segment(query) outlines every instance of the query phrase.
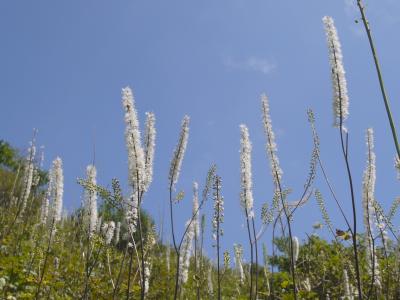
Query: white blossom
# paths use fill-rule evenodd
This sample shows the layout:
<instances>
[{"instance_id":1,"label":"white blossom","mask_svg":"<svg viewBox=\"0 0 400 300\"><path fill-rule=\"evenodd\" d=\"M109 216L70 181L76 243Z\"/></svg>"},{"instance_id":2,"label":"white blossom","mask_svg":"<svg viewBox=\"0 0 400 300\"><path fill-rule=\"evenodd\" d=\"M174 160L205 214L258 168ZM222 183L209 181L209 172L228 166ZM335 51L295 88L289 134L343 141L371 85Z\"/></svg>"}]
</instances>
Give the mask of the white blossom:
<instances>
[{"instance_id":1,"label":"white blossom","mask_svg":"<svg viewBox=\"0 0 400 300\"><path fill-rule=\"evenodd\" d=\"M183 284L187 282L190 262L190 258L192 249L192 243L194 235L194 227L192 222L191 224L188 220L185 226L185 227L189 226L185 236L184 239L180 253L179 262L180 275L180 280Z\"/></svg>"},{"instance_id":2,"label":"white blossom","mask_svg":"<svg viewBox=\"0 0 400 300\"><path fill-rule=\"evenodd\" d=\"M114 221L107 222L105 222L102 226L102 231L104 238L106 246L107 244L108 246L111 242L113 238L114 234L115 227L115 223Z\"/></svg>"},{"instance_id":3,"label":"white blossom","mask_svg":"<svg viewBox=\"0 0 400 300\"><path fill-rule=\"evenodd\" d=\"M234 248L235 264L236 269L239 275L240 281L240 283L244 284L245 278L242 261L243 257L243 250L242 245L238 244L234 244Z\"/></svg>"},{"instance_id":4,"label":"white blossom","mask_svg":"<svg viewBox=\"0 0 400 300\"><path fill-rule=\"evenodd\" d=\"M125 121L126 125L125 136L126 144L128 155L128 161L129 179L131 186L137 189L143 190L143 187L145 175L145 163L144 152L141 143L141 137L138 118L136 110L133 96L132 91L129 87L125 87L127 88L122 89L122 103L125 110Z\"/></svg>"},{"instance_id":5,"label":"white blossom","mask_svg":"<svg viewBox=\"0 0 400 300\"><path fill-rule=\"evenodd\" d=\"M177 183L179 176L180 171L186 148L189 134L189 117L185 115L182 122L180 135L178 143L174 151L173 160L172 158L169 174L169 180L171 185L173 186Z\"/></svg>"},{"instance_id":6,"label":"white blossom","mask_svg":"<svg viewBox=\"0 0 400 300\"><path fill-rule=\"evenodd\" d=\"M42 145L40 148L41 152L40 153L40 157L39 161L38 166L35 166L33 172L32 186L38 186L40 182L40 171L43 167L44 157L44 148Z\"/></svg>"},{"instance_id":7,"label":"white blossom","mask_svg":"<svg viewBox=\"0 0 400 300\"><path fill-rule=\"evenodd\" d=\"M198 238L200 236L200 232L199 211L199 207L198 188L198 184L197 182L193 182L193 206L192 210L193 218L193 223L195 235Z\"/></svg>"},{"instance_id":8,"label":"white blossom","mask_svg":"<svg viewBox=\"0 0 400 300\"><path fill-rule=\"evenodd\" d=\"M254 215L253 210L252 178L251 157L252 146L249 137L248 129L244 124L240 125L241 133L241 147L240 151L241 169L241 202L242 206L247 212L248 217L250 218Z\"/></svg>"},{"instance_id":9,"label":"white blossom","mask_svg":"<svg viewBox=\"0 0 400 300\"><path fill-rule=\"evenodd\" d=\"M57 222L61 220L63 201L63 189L64 185L63 182L63 175L62 162L61 158L57 157L53 162L52 167L51 176L53 176L53 184L51 194L53 201L51 211L51 217L54 222Z\"/></svg>"},{"instance_id":10,"label":"white blossom","mask_svg":"<svg viewBox=\"0 0 400 300\"><path fill-rule=\"evenodd\" d=\"M100 233L102 224L103 224L101 215L100 218L99 216L97 221L96 232L99 233Z\"/></svg>"},{"instance_id":11,"label":"white blossom","mask_svg":"<svg viewBox=\"0 0 400 300\"><path fill-rule=\"evenodd\" d=\"M146 114L147 117L146 122L146 129L144 139L144 147L145 167L144 190L147 191L152 181L153 175L153 166L155 147L156 130L155 127L155 117L154 113L148 112Z\"/></svg>"},{"instance_id":12,"label":"white blossom","mask_svg":"<svg viewBox=\"0 0 400 300\"><path fill-rule=\"evenodd\" d=\"M343 283L344 295L344 299L348 300L352 300L353 298L352 294L350 290L349 278L348 277L347 271L345 268L343 271Z\"/></svg>"},{"instance_id":13,"label":"white blossom","mask_svg":"<svg viewBox=\"0 0 400 300\"><path fill-rule=\"evenodd\" d=\"M333 102L334 124L335 127L339 127L342 119L343 123L347 118L349 113L348 109L349 105L349 101L347 88L347 84L345 76L345 71L343 65L343 59L340 41L332 17L326 16L322 19L324 24L327 42L327 44L329 51L329 56L331 68L331 75L333 90Z\"/></svg>"},{"instance_id":14,"label":"white blossom","mask_svg":"<svg viewBox=\"0 0 400 300\"><path fill-rule=\"evenodd\" d=\"M25 210L29 196L30 196L31 189L33 184L33 178L35 166L34 165L34 160L36 153L36 148L33 141L28 149L28 154L26 158L24 163L23 184L23 192L21 202L22 200L20 214L22 214Z\"/></svg>"},{"instance_id":15,"label":"white blossom","mask_svg":"<svg viewBox=\"0 0 400 300\"><path fill-rule=\"evenodd\" d=\"M221 178L218 176L216 176L213 188L214 190L213 194L214 202L214 212L212 221L213 233L213 237L215 241L217 239L217 235L221 236L224 233L220 227L218 233L218 226L220 226L220 224L224 222L224 199L221 195Z\"/></svg>"},{"instance_id":16,"label":"white blossom","mask_svg":"<svg viewBox=\"0 0 400 300\"><path fill-rule=\"evenodd\" d=\"M121 222L117 222L114 236L114 243L117 244L119 243L120 237L121 226Z\"/></svg>"},{"instance_id":17,"label":"white blossom","mask_svg":"<svg viewBox=\"0 0 400 300\"><path fill-rule=\"evenodd\" d=\"M373 207L376 175L375 158L373 138L373 131L371 128L367 130L366 138L367 150L367 164L366 168L364 172L363 181L363 192L362 196L363 212L363 219L366 235L366 254L368 259L368 263L371 268L372 262L371 256L373 252L372 245L373 230L374 206Z\"/></svg>"},{"instance_id":18,"label":"white blossom","mask_svg":"<svg viewBox=\"0 0 400 300\"><path fill-rule=\"evenodd\" d=\"M270 162L270 166L271 172L275 187L275 190L278 191L281 189L280 186L281 178L283 173L280 167L279 159L277 153L277 146L275 140L275 136L274 132L272 128L272 123L270 113L269 101L266 95L262 93L261 97L264 131L267 141L266 146L266 151Z\"/></svg>"},{"instance_id":19,"label":"white blossom","mask_svg":"<svg viewBox=\"0 0 400 300\"><path fill-rule=\"evenodd\" d=\"M299 241L297 237L293 237L292 242L292 246L293 256L294 262L292 263L296 264L297 261L299 256Z\"/></svg>"},{"instance_id":20,"label":"white blossom","mask_svg":"<svg viewBox=\"0 0 400 300\"><path fill-rule=\"evenodd\" d=\"M48 219L49 206L52 196L52 194L54 190L54 185L55 185L53 172L54 172L53 168L51 168L48 173L49 179L47 191L45 197L42 198L41 211L41 222L42 224L46 224Z\"/></svg>"},{"instance_id":21,"label":"white blossom","mask_svg":"<svg viewBox=\"0 0 400 300\"><path fill-rule=\"evenodd\" d=\"M96 231L96 227L98 215L97 208L97 191L93 188L97 185L96 178L97 172L94 165L89 165L86 170L87 178L88 183L90 183L91 187L85 189L84 198L84 216L85 222L88 227L89 237Z\"/></svg>"},{"instance_id":22,"label":"white blossom","mask_svg":"<svg viewBox=\"0 0 400 300\"><path fill-rule=\"evenodd\" d=\"M125 219L128 226L128 230L130 234L136 232L137 226L139 205L137 192L133 192L130 198L125 200L124 202L125 210L124 208L125 214Z\"/></svg>"},{"instance_id":23,"label":"white blossom","mask_svg":"<svg viewBox=\"0 0 400 300\"><path fill-rule=\"evenodd\" d=\"M151 265L149 261L147 260L145 261L144 274L144 293L147 294L149 290L149 286L150 272Z\"/></svg>"},{"instance_id":24,"label":"white blossom","mask_svg":"<svg viewBox=\"0 0 400 300\"><path fill-rule=\"evenodd\" d=\"M376 217L378 214L375 208L375 196L376 166L375 164L376 158L374 151L374 142L373 129L369 128L366 134L367 156L367 163L363 178L363 196L362 200L363 208L363 218L366 235L366 255L368 263L370 275L374 274L374 283L377 287L381 287L380 273L376 254L376 250L372 239L374 238L374 225L378 228L384 228L385 225L382 219Z\"/></svg>"},{"instance_id":25,"label":"white blossom","mask_svg":"<svg viewBox=\"0 0 400 300\"><path fill-rule=\"evenodd\" d=\"M208 290L212 296L213 292L214 293L213 287L212 274L212 267L210 266L208 270L207 280Z\"/></svg>"}]
</instances>

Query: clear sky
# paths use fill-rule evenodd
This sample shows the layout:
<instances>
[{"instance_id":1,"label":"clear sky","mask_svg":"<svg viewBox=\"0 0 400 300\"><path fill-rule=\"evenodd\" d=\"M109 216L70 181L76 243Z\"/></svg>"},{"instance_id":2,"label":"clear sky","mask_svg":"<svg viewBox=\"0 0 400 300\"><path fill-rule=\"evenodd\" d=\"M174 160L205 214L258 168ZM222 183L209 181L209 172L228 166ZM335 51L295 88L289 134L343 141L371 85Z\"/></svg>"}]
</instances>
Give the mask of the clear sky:
<instances>
[{"instance_id":1,"label":"clear sky","mask_svg":"<svg viewBox=\"0 0 400 300\"><path fill-rule=\"evenodd\" d=\"M334 18L342 43L350 100L350 115L347 123L350 134L350 156L360 213L362 174L365 164L365 129L374 127L377 158L377 175L376 196L386 209L399 194L393 162L395 153L366 37L361 25L354 22L359 15L351 1L285 1L259 0L184 1L82 0L58 1L0 1L0 138L26 150L34 128L38 129L38 145L45 145L46 169L58 154L63 160L65 179L65 207L69 212L80 205L83 189L76 184L76 178L84 176L86 165L93 160L93 143L95 143L99 183L107 187L113 177L119 178L126 189L127 173L127 158L124 140L124 124L120 93L127 84L133 88L142 125L146 111L154 111L157 119L157 142L154 180L143 206L159 224L163 206L168 200L167 182L170 159L177 140L181 119L187 113L191 118L189 143L177 189L186 191L186 198L175 208L179 232L190 215L192 180L198 180L202 186L209 166L215 162L222 177L225 200L225 234L222 249L232 249L232 243L247 243L243 214L239 205L240 179L239 167L240 123L247 123L253 144L253 164L255 207L258 220L262 203L271 201L273 191L261 120L260 95L263 91L269 95L274 129L276 133L284 185L293 189L290 200L298 200L307 175L312 143L306 112L309 107L314 109L321 138L321 154L331 180L348 214L351 206L343 161L340 152L338 130L333 128L330 73L322 17L328 14ZM394 119L399 127L400 105L399 73L400 57L400 2L396 0L368 0L367 10L378 48L385 80L394 111ZM302 238L321 217L313 197L307 205L296 213L294 220L294 233ZM335 227L344 228L344 223L335 207L322 178L319 174L315 184L324 194ZM212 202L206 204L208 246L211 238L210 224ZM262 239L270 245L270 230Z\"/></svg>"}]
</instances>

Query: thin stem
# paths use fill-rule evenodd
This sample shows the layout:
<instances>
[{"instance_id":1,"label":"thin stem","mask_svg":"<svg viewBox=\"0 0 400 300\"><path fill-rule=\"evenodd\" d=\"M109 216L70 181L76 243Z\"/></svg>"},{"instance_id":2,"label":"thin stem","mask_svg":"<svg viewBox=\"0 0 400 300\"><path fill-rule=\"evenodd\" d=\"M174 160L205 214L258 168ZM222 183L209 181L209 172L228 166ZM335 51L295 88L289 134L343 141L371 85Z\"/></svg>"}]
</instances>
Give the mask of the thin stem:
<instances>
[{"instance_id":1,"label":"thin stem","mask_svg":"<svg viewBox=\"0 0 400 300\"><path fill-rule=\"evenodd\" d=\"M254 240L255 248L255 298L258 299L258 250L256 234L255 227L254 217L252 217L252 224Z\"/></svg>"},{"instance_id":2,"label":"thin stem","mask_svg":"<svg viewBox=\"0 0 400 300\"><path fill-rule=\"evenodd\" d=\"M376 49L373 40L370 26L365 14L365 9L363 4L361 0L357 0L357 4L359 8L361 15L364 27L365 28L373 57L376 70L379 82L380 88L384 103L387 115L390 125L393 139L397 153L398 158L400 159L400 148L397 136L396 130L391 111L390 106L389 100L386 92L382 75Z\"/></svg>"},{"instance_id":3,"label":"thin stem","mask_svg":"<svg viewBox=\"0 0 400 300\"><path fill-rule=\"evenodd\" d=\"M52 239L55 222L55 218L53 217L52 223L49 236L49 239L45 256L42 272L40 278L35 296L35 299L37 300L39 296L43 280L47 265L48 257L49 256Z\"/></svg>"},{"instance_id":4,"label":"thin stem","mask_svg":"<svg viewBox=\"0 0 400 300\"><path fill-rule=\"evenodd\" d=\"M250 230L249 217L250 219L247 208L247 204L246 203L245 210L246 218L246 222L248 234L249 241L250 247L251 256L250 263L250 290L249 299L253 299L253 246L251 234Z\"/></svg>"},{"instance_id":5,"label":"thin stem","mask_svg":"<svg viewBox=\"0 0 400 300\"><path fill-rule=\"evenodd\" d=\"M351 194L352 207L353 217L353 229L352 236L354 256L356 272L357 283L358 295L359 299L362 300L361 276L360 275L358 255L357 246L357 223L356 208L354 191L352 177L349 163L348 154L348 135L346 132L346 143L345 143L343 135L344 128L343 124L343 120L342 101L343 103L341 88L341 83L338 75L336 72L336 79L338 88L340 113L339 117L340 121L339 128L341 147L344 159L346 166L347 175ZM335 49L336 48L332 45L333 52L335 63L337 65L337 59ZM334 72L333 68L331 72Z\"/></svg>"},{"instance_id":6,"label":"thin stem","mask_svg":"<svg viewBox=\"0 0 400 300\"><path fill-rule=\"evenodd\" d=\"M295 300L297 300L296 278L295 271L294 259L293 246L293 239L291 226L289 213L288 213L282 193L282 189L279 177L276 171L275 170L275 175L277 179L277 183L279 191L279 193L284 213L286 218L288 228L289 238L290 263L292 276L293 286L293 295Z\"/></svg>"},{"instance_id":7,"label":"thin stem","mask_svg":"<svg viewBox=\"0 0 400 300\"><path fill-rule=\"evenodd\" d=\"M217 206L216 204L217 214L217 219L216 217L217 225L216 233L217 243L217 272L218 292L218 300L221 300L221 283L220 264L220 216L219 189L219 178L220 177L216 176L216 184L215 182L216 190L216 198Z\"/></svg>"},{"instance_id":8,"label":"thin stem","mask_svg":"<svg viewBox=\"0 0 400 300\"><path fill-rule=\"evenodd\" d=\"M144 251L144 244L142 228L141 216L140 209L140 200L139 198L138 213L138 220L139 234L141 242L140 252L141 258L141 271L142 275L141 286L141 300L144 300L145 294L145 270Z\"/></svg>"},{"instance_id":9,"label":"thin stem","mask_svg":"<svg viewBox=\"0 0 400 300\"><path fill-rule=\"evenodd\" d=\"M107 248L107 261L108 269L110 277L111 283L114 291L115 288L115 286L112 276L112 274L110 262L109 252Z\"/></svg>"},{"instance_id":10,"label":"thin stem","mask_svg":"<svg viewBox=\"0 0 400 300\"><path fill-rule=\"evenodd\" d=\"M117 291L119 287L120 281L121 276L123 267L126 257L128 250L128 244L126 248L126 250L125 248L123 259L122 259L119 271L116 282L113 292L113 300L115 299Z\"/></svg>"},{"instance_id":11,"label":"thin stem","mask_svg":"<svg viewBox=\"0 0 400 300\"><path fill-rule=\"evenodd\" d=\"M126 299L128 300L130 296L130 284L132 272L133 255L133 251L134 250L130 249L130 256L129 263L128 280L127 290Z\"/></svg>"}]
</instances>

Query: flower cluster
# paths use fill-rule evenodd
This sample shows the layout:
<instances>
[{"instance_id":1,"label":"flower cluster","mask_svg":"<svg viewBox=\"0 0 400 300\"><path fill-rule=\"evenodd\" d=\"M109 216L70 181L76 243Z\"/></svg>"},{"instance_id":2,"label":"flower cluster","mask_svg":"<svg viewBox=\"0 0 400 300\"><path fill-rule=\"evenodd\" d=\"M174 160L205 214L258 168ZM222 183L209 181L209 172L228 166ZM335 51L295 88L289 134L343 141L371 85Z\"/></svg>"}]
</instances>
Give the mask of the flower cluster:
<instances>
[{"instance_id":1,"label":"flower cluster","mask_svg":"<svg viewBox=\"0 0 400 300\"><path fill-rule=\"evenodd\" d=\"M217 175L216 174L213 186L214 193L213 191L214 205L214 213L212 221L213 233L213 237L216 241L218 234L219 236L223 235L223 231L220 227L220 224L224 222L224 199L221 195L221 178Z\"/></svg>"},{"instance_id":2,"label":"flower cluster","mask_svg":"<svg viewBox=\"0 0 400 300\"><path fill-rule=\"evenodd\" d=\"M249 136L248 128L244 124L240 125L241 133L241 146L240 151L241 173L241 203L243 208L244 208L247 215L246 217L250 218L254 215L253 210L252 178L251 155L252 147Z\"/></svg>"},{"instance_id":3,"label":"flower cluster","mask_svg":"<svg viewBox=\"0 0 400 300\"><path fill-rule=\"evenodd\" d=\"M262 108L264 131L267 141L266 145L266 149L267 153L270 163L271 172L275 187L276 190L280 190L279 185L280 187L281 178L283 173L280 167L279 160L277 153L277 146L275 140L275 136L274 132L272 128L272 123L270 115L270 110L268 98L265 94L261 95Z\"/></svg>"},{"instance_id":4,"label":"flower cluster","mask_svg":"<svg viewBox=\"0 0 400 300\"><path fill-rule=\"evenodd\" d=\"M243 250L242 245L238 244L234 244L234 249L235 263L236 269L239 275L240 281L242 283L244 283L245 278L242 261L243 257Z\"/></svg>"},{"instance_id":5,"label":"flower cluster","mask_svg":"<svg viewBox=\"0 0 400 300\"><path fill-rule=\"evenodd\" d=\"M177 183L182 163L186 149L189 133L189 120L190 120L188 116L185 116L182 121L181 130L179 140L174 152L173 158L171 162L169 174L169 179L171 186L173 186Z\"/></svg>"},{"instance_id":6,"label":"flower cluster","mask_svg":"<svg viewBox=\"0 0 400 300\"><path fill-rule=\"evenodd\" d=\"M329 56L331 68L331 77L333 89L333 104L334 122L334 126L337 127L341 126L343 122L347 119L349 113L348 109L349 105L349 101L347 89L347 84L345 76L345 71L343 65L343 59L340 41L332 18L328 16L324 16L323 20L329 52Z\"/></svg>"},{"instance_id":7,"label":"flower cluster","mask_svg":"<svg viewBox=\"0 0 400 300\"><path fill-rule=\"evenodd\" d=\"M87 180L91 187L85 188L83 208L84 206L84 220L88 227L89 237L96 231L98 214L97 211L97 192L94 187L96 186L96 177L97 173L96 169L94 165L89 165L86 170Z\"/></svg>"}]
</instances>

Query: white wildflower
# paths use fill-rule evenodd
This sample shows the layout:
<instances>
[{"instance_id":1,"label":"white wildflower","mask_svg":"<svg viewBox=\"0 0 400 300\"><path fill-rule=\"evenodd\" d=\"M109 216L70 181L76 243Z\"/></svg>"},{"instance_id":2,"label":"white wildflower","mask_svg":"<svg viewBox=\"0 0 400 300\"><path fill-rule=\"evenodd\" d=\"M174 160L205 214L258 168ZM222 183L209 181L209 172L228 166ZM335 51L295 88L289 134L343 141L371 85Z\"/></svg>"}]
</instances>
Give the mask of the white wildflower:
<instances>
[{"instance_id":1,"label":"white wildflower","mask_svg":"<svg viewBox=\"0 0 400 300\"><path fill-rule=\"evenodd\" d=\"M23 184L23 192L21 202L22 200L20 214L22 214L25 210L29 196L30 196L31 189L33 184L33 178L35 166L34 165L34 160L36 152L36 148L33 141L31 144L29 148L28 149L28 154L26 158L24 163Z\"/></svg>"},{"instance_id":2,"label":"white wildflower","mask_svg":"<svg viewBox=\"0 0 400 300\"><path fill-rule=\"evenodd\" d=\"M372 247L373 229L374 207L373 205L374 197L375 183L376 175L375 158L373 138L373 129L368 129L366 134L367 154L367 164L366 168L364 172L363 181L363 196L362 200L363 208L363 221L365 229L366 235L366 256L368 260L368 264L371 269L372 263L372 255L373 251Z\"/></svg>"},{"instance_id":3,"label":"white wildflower","mask_svg":"<svg viewBox=\"0 0 400 300\"><path fill-rule=\"evenodd\" d=\"M210 266L208 270L207 280L208 290L212 296L213 292L214 293L213 287L212 274L212 266Z\"/></svg>"},{"instance_id":4,"label":"white wildflower","mask_svg":"<svg viewBox=\"0 0 400 300\"><path fill-rule=\"evenodd\" d=\"M125 110L125 119L126 127L125 134L126 144L128 155L128 161L129 179L131 186L137 189L143 190L143 187L145 175L145 163L144 152L141 143L141 137L138 118L131 89L128 87L122 89L122 100L123 106Z\"/></svg>"},{"instance_id":5,"label":"white wildflower","mask_svg":"<svg viewBox=\"0 0 400 300\"><path fill-rule=\"evenodd\" d=\"M180 276L180 282L184 284L185 283L187 282L190 262L190 258L192 249L192 243L194 235L194 231L193 222L189 225L190 221L187 221L186 225L184 226L189 226L187 231L183 242L180 254L179 262Z\"/></svg>"},{"instance_id":6,"label":"white wildflower","mask_svg":"<svg viewBox=\"0 0 400 300\"><path fill-rule=\"evenodd\" d=\"M198 238L200 235L200 231L199 212L200 214L199 207L198 188L198 184L197 182L193 182L193 206L192 211L193 217L193 221L195 236Z\"/></svg>"},{"instance_id":7,"label":"white wildflower","mask_svg":"<svg viewBox=\"0 0 400 300\"><path fill-rule=\"evenodd\" d=\"M102 231L105 241L106 245L109 245L111 242L113 238L115 227L115 223L114 221L110 221L110 222L107 223L107 222L102 225Z\"/></svg>"},{"instance_id":8,"label":"white wildflower","mask_svg":"<svg viewBox=\"0 0 400 300\"><path fill-rule=\"evenodd\" d=\"M341 119L343 123L347 118L349 113L348 109L349 105L349 101L347 89L347 84L345 76L345 71L343 65L343 58L342 53L341 46L335 26L332 18L326 15L323 19L326 35L327 41L327 45L329 50L329 54L331 69L331 73L333 89L333 101L334 123L335 128L341 126Z\"/></svg>"},{"instance_id":9,"label":"white wildflower","mask_svg":"<svg viewBox=\"0 0 400 300\"><path fill-rule=\"evenodd\" d=\"M214 205L214 213L212 221L213 233L213 237L215 241L217 238L217 236L220 236L224 233L220 227L218 232L218 228L220 224L224 222L224 199L221 195L221 179L218 175L217 177L216 175L213 187L214 193L213 191Z\"/></svg>"},{"instance_id":10,"label":"white wildflower","mask_svg":"<svg viewBox=\"0 0 400 300\"><path fill-rule=\"evenodd\" d=\"M149 286L150 272L151 265L149 261L146 260L145 262L144 273L144 293L147 294L149 290Z\"/></svg>"},{"instance_id":11,"label":"white wildflower","mask_svg":"<svg viewBox=\"0 0 400 300\"><path fill-rule=\"evenodd\" d=\"M125 212L125 219L127 223L128 227L129 234L136 232L138 217L138 213L139 205L137 192L133 192L130 198L125 201L124 200Z\"/></svg>"},{"instance_id":12,"label":"white wildflower","mask_svg":"<svg viewBox=\"0 0 400 300\"><path fill-rule=\"evenodd\" d=\"M35 166L33 172L32 186L38 186L40 182L40 172L43 167L44 157L44 147L42 146L41 145L40 150L41 150L39 163L38 166Z\"/></svg>"},{"instance_id":13,"label":"white wildflower","mask_svg":"<svg viewBox=\"0 0 400 300\"><path fill-rule=\"evenodd\" d=\"M262 93L261 97L263 118L264 128L264 132L267 140L266 147L267 154L269 159L270 163L271 172L275 187L275 190L278 191L281 189L280 186L281 178L283 173L279 163L279 159L277 153L277 146L275 140L275 136L274 132L272 128L272 123L270 113L269 101L266 95Z\"/></svg>"},{"instance_id":14,"label":"white wildflower","mask_svg":"<svg viewBox=\"0 0 400 300\"><path fill-rule=\"evenodd\" d=\"M293 263L296 264L297 261L299 256L299 241L297 237L293 237L292 242L293 257L294 261Z\"/></svg>"},{"instance_id":15,"label":"white wildflower","mask_svg":"<svg viewBox=\"0 0 400 300\"><path fill-rule=\"evenodd\" d=\"M145 167L144 190L147 191L152 181L153 175L153 165L155 146L156 131L155 126L155 117L154 113L148 112L146 114L147 117L146 122L146 129L144 139L144 147Z\"/></svg>"},{"instance_id":16,"label":"white wildflower","mask_svg":"<svg viewBox=\"0 0 400 300\"><path fill-rule=\"evenodd\" d=\"M243 250L242 245L238 244L234 244L234 248L235 264L236 269L239 275L240 281L240 283L244 284L245 278L242 261L243 257Z\"/></svg>"},{"instance_id":17,"label":"white wildflower","mask_svg":"<svg viewBox=\"0 0 400 300\"><path fill-rule=\"evenodd\" d=\"M86 170L88 184L89 183L91 186L85 189L84 198L84 216L85 222L88 227L88 231L90 238L96 230L97 220L98 216L97 207L97 192L94 187L97 185L96 178L97 172L94 165L89 165Z\"/></svg>"},{"instance_id":18,"label":"white wildflower","mask_svg":"<svg viewBox=\"0 0 400 300\"><path fill-rule=\"evenodd\" d=\"M117 244L119 243L120 238L121 226L121 222L117 222L114 236L114 243Z\"/></svg>"},{"instance_id":19,"label":"white wildflower","mask_svg":"<svg viewBox=\"0 0 400 300\"><path fill-rule=\"evenodd\" d=\"M240 151L241 167L241 203L243 207L247 213L247 217L251 218L254 215L253 210L252 178L251 157L252 146L249 137L248 129L244 124L240 125L241 133L241 147Z\"/></svg>"},{"instance_id":20,"label":"white wildflower","mask_svg":"<svg viewBox=\"0 0 400 300\"><path fill-rule=\"evenodd\" d=\"M177 183L179 176L180 171L186 148L189 134L189 117L185 116L182 122L180 135L178 143L174 151L173 160L172 158L169 174L169 180L171 185L173 186Z\"/></svg>"},{"instance_id":21,"label":"white wildflower","mask_svg":"<svg viewBox=\"0 0 400 300\"><path fill-rule=\"evenodd\" d=\"M348 277L347 271L345 268L343 271L343 283L344 295L344 299L348 300L352 300L353 298L352 294L350 290L349 278Z\"/></svg>"},{"instance_id":22,"label":"white wildflower","mask_svg":"<svg viewBox=\"0 0 400 300\"><path fill-rule=\"evenodd\" d=\"M374 196L375 190L376 172L376 168L375 164L376 158L374 151L374 137L372 128L368 128L366 136L367 152L367 164L363 178L363 196L362 200L363 208L363 218L366 235L366 255L368 263L370 275L374 274L374 283L378 288L381 284L379 268L377 258L375 253L376 251L373 241L373 224L379 229L385 226L381 218L377 219L377 213L375 210L375 200Z\"/></svg>"},{"instance_id":23,"label":"white wildflower","mask_svg":"<svg viewBox=\"0 0 400 300\"><path fill-rule=\"evenodd\" d=\"M46 225L48 218L49 204L52 197L52 194L54 190L54 185L55 185L53 172L54 172L53 168L51 168L48 173L49 179L47 191L45 197L42 198L41 211L41 223Z\"/></svg>"},{"instance_id":24,"label":"white wildflower","mask_svg":"<svg viewBox=\"0 0 400 300\"><path fill-rule=\"evenodd\" d=\"M100 233L102 224L103 224L102 221L102 217L100 217L102 216L98 217L96 229L97 234L98 233Z\"/></svg>"},{"instance_id":25,"label":"white wildflower","mask_svg":"<svg viewBox=\"0 0 400 300\"><path fill-rule=\"evenodd\" d=\"M53 161L51 174L53 177L53 184L51 193L53 202L52 204L51 215L51 219L55 222L57 222L61 220L63 201L63 186L64 188L63 181L63 177L62 162L61 158L58 157Z\"/></svg>"}]
</instances>

